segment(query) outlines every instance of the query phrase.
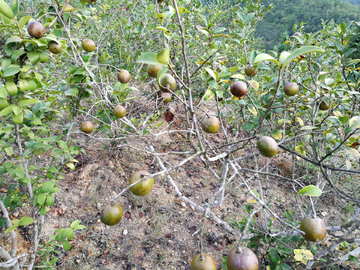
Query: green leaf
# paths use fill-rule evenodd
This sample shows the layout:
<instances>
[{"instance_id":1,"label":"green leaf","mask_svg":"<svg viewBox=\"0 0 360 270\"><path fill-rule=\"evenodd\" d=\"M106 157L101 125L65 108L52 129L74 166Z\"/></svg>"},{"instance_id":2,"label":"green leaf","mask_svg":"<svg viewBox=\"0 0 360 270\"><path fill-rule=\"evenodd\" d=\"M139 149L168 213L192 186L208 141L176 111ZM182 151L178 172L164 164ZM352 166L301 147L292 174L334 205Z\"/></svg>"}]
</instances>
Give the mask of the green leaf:
<instances>
[{"instance_id":1,"label":"green leaf","mask_svg":"<svg viewBox=\"0 0 360 270\"><path fill-rule=\"evenodd\" d=\"M55 184L54 181L46 181L48 182L44 182L42 186L42 191L46 193L47 192L48 192L53 188Z\"/></svg>"},{"instance_id":2,"label":"green leaf","mask_svg":"<svg viewBox=\"0 0 360 270\"><path fill-rule=\"evenodd\" d=\"M78 225L80 224L80 220L76 220L72 222L70 226L71 229L73 229Z\"/></svg>"},{"instance_id":3,"label":"green leaf","mask_svg":"<svg viewBox=\"0 0 360 270\"><path fill-rule=\"evenodd\" d=\"M21 107L25 107L29 105L35 104L41 101L37 100L38 99L25 99L27 100L23 100L19 101L18 106Z\"/></svg>"},{"instance_id":4,"label":"green leaf","mask_svg":"<svg viewBox=\"0 0 360 270\"><path fill-rule=\"evenodd\" d=\"M17 15L19 9L19 5L18 0L13 0L12 3L12 4L11 8L15 16Z\"/></svg>"},{"instance_id":5,"label":"green leaf","mask_svg":"<svg viewBox=\"0 0 360 270\"><path fill-rule=\"evenodd\" d=\"M215 97L215 91L211 89L208 89L205 94L204 97L204 101L207 101Z\"/></svg>"},{"instance_id":6,"label":"green leaf","mask_svg":"<svg viewBox=\"0 0 360 270\"><path fill-rule=\"evenodd\" d=\"M254 64L259 62L266 61L270 61L274 63L278 66L280 66L279 62L271 56L270 55L265 53L261 53L256 56L254 60Z\"/></svg>"},{"instance_id":7,"label":"green leaf","mask_svg":"<svg viewBox=\"0 0 360 270\"><path fill-rule=\"evenodd\" d=\"M167 64L165 64L158 62L157 58L155 57L158 56L154 53L150 52L142 54L137 58L136 62L140 63L156 65L167 66Z\"/></svg>"},{"instance_id":8,"label":"green leaf","mask_svg":"<svg viewBox=\"0 0 360 270\"><path fill-rule=\"evenodd\" d=\"M340 26L342 33L345 33L346 31L347 26L346 25L343 21L342 23L341 21Z\"/></svg>"},{"instance_id":9,"label":"green leaf","mask_svg":"<svg viewBox=\"0 0 360 270\"><path fill-rule=\"evenodd\" d=\"M66 163L66 167L67 165L70 169L75 170L75 167L73 163Z\"/></svg>"},{"instance_id":10,"label":"green leaf","mask_svg":"<svg viewBox=\"0 0 360 270\"><path fill-rule=\"evenodd\" d=\"M169 53L170 55L170 50L168 49L166 49L160 52L156 55L156 61L157 61L162 64L167 65L169 64L169 60L170 58Z\"/></svg>"},{"instance_id":11,"label":"green leaf","mask_svg":"<svg viewBox=\"0 0 360 270\"><path fill-rule=\"evenodd\" d=\"M9 44L10 43L18 43L22 42L22 39L18 36L13 36L9 38L8 38L5 43L5 45Z\"/></svg>"},{"instance_id":12,"label":"green leaf","mask_svg":"<svg viewBox=\"0 0 360 270\"><path fill-rule=\"evenodd\" d=\"M46 208L47 207L43 206L40 211L41 216L42 215L45 215L46 213Z\"/></svg>"},{"instance_id":13,"label":"green leaf","mask_svg":"<svg viewBox=\"0 0 360 270\"><path fill-rule=\"evenodd\" d=\"M164 32L169 35L171 34L169 30L167 28L160 26L159 26L155 28Z\"/></svg>"},{"instance_id":14,"label":"green leaf","mask_svg":"<svg viewBox=\"0 0 360 270\"><path fill-rule=\"evenodd\" d=\"M218 80L218 76L216 76L215 72L209 68L205 68L205 69L210 76L216 81Z\"/></svg>"},{"instance_id":15,"label":"green leaf","mask_svg":"<svg viewBox=\"0 0 360 270\"><path fill-rule=\"evenodd\" d=\"M63 240L62 243L64 249L66 250L70 250L71 249L71 245L70 244L67 240Z\"/></svg>"},{"instance_id":16,"label":"green leaf","mask_svg":"<svg viewBox=\"0 0 360 270\"><path fill-rule=\"evenodd\" d=\"M52 188L49 192L49 194L53 194L61 191L61 189L56 187Z\"/></svg>"},{"instance_id":17,"label":"green leaf","mask_svg":"<svg viewBox=\"0 0 360 270\"><path fill-rule=\"evenodd\" d=\"M78 89L76 88L72 88L68 90L65 92L66 97L67 96L72 96L77 97L78 95Z\"/></svg>"},{"instance_id":18,"label":"green leaf","mask_svg":"<svg viewBox=\"0 0 360 270\"><path fill-rule=\"evenodd\" d=\"M183 7L179 7L179 9L178 7L179 13L190 13L190 11Z\"/></svg>"},{"instance_id":19,"label":"green leaf","mask_svg":"<svg viewBox=\"0 0 360 270\"><path fill-rule=\"evenodd\" d=\"M4 149L6 153L8 156L12 156L13 154L13 148L12 147L8 147Z\"/></svg>"},{"instance_id":20,"label":"green leaf","mask_svg":"<svg viewBox=\"0 0 360 270\"><path fill-rule=\"evenodd\" d=\"M360 157L360 154L356 149L348 147L344 147L344 150L353 156L358 157Z\"/></svg>"},{"instance_id":21,"label":"green leaf","mask_svg":"<svg viewBox=\"0 0 360 270\"><path fill-rule=\"evenodd\" d=\"M23 226L31 224L34 222L33 218L29 217L25 217L27 216L23 217L22 217L19 224L21 226Z\"/></svg>"},{"instance_id":22,"label":"green leaf","mask_svg":"<svg viewBox=\"0 0 360 270\"><path fill-rule=\"evenodd\" d=\"M301 55L313 52L325 52L325 50L319 47L315 46L305 46L297 49L289 55L286 59L283 64L283 66L286 66L292 60L296 58Z\"/></svg>"},{"instance_id":23,"label":"green leaf","mask_svg":"<svg viewBox=\"0 0 360 270\"><path fill-rule=\"evenodd\" d=\"M0 86L0 98L5 99L7 98L7 91L5 87L4 86Z\"/></svg>"},{"instance_id":24,"label":"green leaf","mask_svg":"<svg viewBox=\"0 0 360 270\"><path fill-rule=\"evenodd\" d=\"M231 78L245 80L245 76L241 74L235 74L231 76Z\"/></svg>"},{"instance_id":25,"label":"green leaf","mask_svg":"<svg viewBox=\"0 0 360 270\"><path fill-rule=\"evenodd\" d=\"M28 21L31 17L32 16L25 16L21 18L19 22L19 28L21 29Z\"/></svg>"},{"instance_id":26,"label":"green leaf","mask_svg":"<svg viewBox=\"0 0 360 270\"><path fill-rule=\"evenodd\" d=\"M32 64L34 65L40 61L40 54L36 52L29 52L31 53L27 53L27 56L31 63Z\"/></svg>"},{"instance_id":27,"label":"green leaf","mask_svg":"<svg viewBox=\"0 0 360 270\"><path fill-rule=\"evenodd\" d=\"M13 106L13 111L15 115L20 115L18 114L22 113L22 108L17 106L15 106L14 108Z\"/></svg>"},{"instance_id":28,"label":"green leaf","mask_svg":"<svg viewBox=\"0 0 360 270\"><path fill-rule=\"evenodd\" d=\"M15 224L9 227L5 232L5 234L12 231L13 230L19 226L19 223L18 223L16 224Z\"/></svg>"},{"instance_id":29,"label":"green leaf","mask_svg":"<svg viewBox=\"0 0 360 270\"><path fill-rule=\"evenodd\" d=\"M317 187L313 185L308 185L310 186L307 186L300 190L298 193L299 194L310 196L318 197L319 196L322 194L322 191Z\"/></svg>"},{"instance_id":30,"label":"green leaf","mask_svg":"<svg viewBox=\"0 0 360 270\"><path fill-rule=\"evenodd\" d=\"M17 65L11 65L4 71L3 76L3 77L7 77L12 76L20 72L21 70L19 66Z\"/></svg>"},{"instance_id":31,"label":"green leaf","mask_svg":"<svg viewBox=\"0 0 360 270\"><path fill-rule=\"evenodd\" d=\"M4 109L0 112L0 116L5 116L11 113L12 113L13 106L14 108L15 106L16 105L12 104L11 105Z\"/></svg>"},{"instance_id":32,"label":"green leaf","mask_svg":"<svg viewBox=\"0 0 360 270\"><path fill-rule=\"evenodd\" d=\"M271 133L271 135L274 139L281 140L282 138L282 133L278 130L273 130Z\"/></svg>"},{"instance_id":33,"label":"green leaf","mask_svg":"<svg viewBox=\"0 0 360 270\"><path fill-rule=\"evenodd\" d=\"M46 197L46 193L40 193L39 195L38 193L37 203L41 205L43 205L45 201Z\"/></svg>"},{"instance_id":34,"label":"green leaf","mask_svg":"<svg viewBox=\"0 0 360 270\"><path fill-rule=\"evenodd\" d=\"M360 128L360 116L354 116L356 117L352 117L349 121L349 127L352 131L353 130Z\"/></svg>"},{"instance_id":35,"label":"green leaf","mask_svg":"<svg viewBox=\"0 0 360 270\"><path fill-rule=\"evenodd\" d=\"M51 195L47 195L46 198L45 206L52 206L54 203L54 199L55 199L54 195L50 194Z\"/></svg>"},{"instance_id":36,"label":"green leaf","mask_svg":"<svg viewBox=\"0 0 360 270\"><path fill-rule=\"evenodd\" d=\"M4 0L0 0L0 13L4 16L9 19L14 19L15 16L13 12L6 2Z\"/></svg>"}]
</instances>

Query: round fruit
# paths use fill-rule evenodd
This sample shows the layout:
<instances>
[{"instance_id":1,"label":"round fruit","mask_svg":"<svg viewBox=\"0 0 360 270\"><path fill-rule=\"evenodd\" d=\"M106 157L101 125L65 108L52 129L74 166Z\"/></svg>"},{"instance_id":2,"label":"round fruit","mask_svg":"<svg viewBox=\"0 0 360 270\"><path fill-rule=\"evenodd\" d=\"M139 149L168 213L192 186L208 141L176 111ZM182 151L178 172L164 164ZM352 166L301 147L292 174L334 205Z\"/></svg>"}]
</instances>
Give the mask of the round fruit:
<instances>
[{"instance_id":1,"label":"round fruit","mask_svg":"<svg viewBox=\"0 0 360 270\"><path fill-rule=\"evenodd\" d=\"M170 94L172 93L162 93L161 97L164 103L164 104L168 104L171 100L172 95Z\"/></svg>"},{"instance_id":2,"label":"round fruit","mask_svg":"<svg viewBox=\"0 0 360 270\"><path fill-rule=\"evenodd\" d=\"M220 126L220 122L218 118L214 116L213 116L204 120L203 119L202 126L203 130L207 133L215 133L219 130Z\"/></svg>"},{"instance_id":3,"label":"round fruit","mask_svg":"<svg viewBox=\"0 0 360 270\"><path fill-rule=\"evenodd\" d=\"M160 86L163 91L168 91L168 87L171 91L174 91L176 87L176 80L169 74L164 74L161 78L160 82Z\"/></svg>"},{"instance_id":4,"label":"round fruit","mask_svg":"<svg viewBox=\"0 0 360 270\"><path fill-rule=\"evenodd\" d=\"M48 47L49 51L53 53L54 54L59 54L62 50L62 46L61 44L56 42L57 41L50 41L48 45Z\"/></svg>"},{"instance_id":5,"label":"round fruit","mask_svg":"<svg viewBox=\"0 0 360 270\"><path fill-rule=\"evenodd\" d=\"M324 101L321 101L320 106L319 104L319 109L322 110L327 110L331 107Z\"/></svg>"},{"instance_id":6,"label":"round fruit","mask_svg":"<svg viewBox=\"0 0 360 270\"><path fill-rule=\"evenodd\" d=\"M126 110L123 106L120 105L116 106L113 110L113 114L118 118L123 118L126 114Z\"/></svg>"},{"instance_id":7,"label":"round fruit","mask_svg":"<svg viewBox=\"0 0 360 270\"><path fill-rule=\"evenodd\" d=\"M248 76L252 77L254 76L258 73L258 69L256 69L252 66L249 64L247 64L245 68L245 74Z\"/></svg>"},{"instance_id":8,"label":"round fruit","mask_svg":"<svg viewBox=\"0 0 360 270\"><path fill-rule=\"evenodd\" d=\"M87 52L91 52L95 50L95 44L92 40L88 39L84 39L86 40L83 40L82 44L82 48Z\"/></svg>"},{"instance_id":9,"label":"round fruit","mask_svg":"<svg viewBox=\"0 0 360 270\"><path fill-rule=\"evenodd\" d=\"M45 33L45 29L43 25L37 21L31 21L28 25L27 30L30 36L37 38L39 38L43 37Z\"/></svg>"},{"instance_id":10,"label":"round fruit","mask_svg":"<svg viewBox=\"0 0 360 270\"><path fill-rule=\"evenodd\" d=\"M149 64L147 67L147 72L148 76L155 78L157 78L158 71L159 72L162 68L162 66L157 65L153 65Z\"/></svg>"},{"instance_id":11,"label":"round fruit","mask_svg":"<svg viewBox=\"0 0 360 270\"><path fill-rule=\"evenodd\" d=\"M108 204L102 209L100 218L103 223L110 226L117 225L115 224L119 223L122 218L123 212L122 208L119 202L115 202L117 203L110 203Z\"/></svg>"},{"instance_id":12,"label":"round fruit","mask_svg":"<svg viewBox=\"0 0 360 270\"><path fill-rule=\"evenodd\" d=\"M117 76L118 81L125 84L126 83L128 83L130 81L131 77L130 73L126 70L120 70L120 71Z\"/></svg>"},{"instance_id":13,"label":"round fruit","mask_svg":"<svg viewBox=\"0 0 360 270\"><path fill-rule=\"evenodd\" d=\"M302 220L300 227L300 230L304 232L305 233L303 236L306 240L315 242L318 240L320 241L324 239L327 231L326 228L324 221L319 218L313 218L307 217Z\"/></svg>"},{"instance_id":14,"label":"round fruit","mask_svg":"<svg viewBox=\"0 0 360 270\"><path fill-rule=\"evenodd\" d=\"M299 90L299 86L294 82L290 82L286 84L285 83L284 89L284 93L289 96L293 96L297 94Z\"/></svg>"},{"instance_id":15,"label":"round fruit","mask_svg":"<svg viewBox=\"0 0 360 270\"><path fill-rule=\"evenodd\" d=\"M13 96L17 94L18 93L18 89L15 83L13 82L6 82L5 85L6 88L8 93L9 93L10 96Z\"/></svg>"},{"instance_id":16,"label":"round fruit","mask_svg":"<svg viewBox=\"0 0 360 270\"><path fill-rule=\"evenodd\" d=\"M17 115L14 114L12 115L12 119L15 124L22 124L23 122L23 113L21 113Z\"/></svg>"},{"instance_id":17,"label":"round fruit","mask_svg":"<svg viewBox=\"0 0 360 270\"><path fill-rule=\"evenodd\" d=\"M226 262L228 270L258 270L259 265L258 260L254 252L246 247L241 247L241 252L237 252L237 249L235 248L231 250L227 257L227 262Z\"/></svg>"},{"instance_id":18,"label":"round fruit","mask_svg":"<svg viewBox=\"0 0 360 270\"><path fill-rule=\"evenodd\" d=\"M271 157L275 156L278 152L278 146L276 142L273 138L266 136L262 136L257 142L257 147L259 151L263 156L267 157Z\"/></svg>"},{"instance_id":19,"label":"round fruit","mask_svg":"<svg viewBox=\"0 0 360 270\"><path fill-rule=\"evenodd\" d=\"M151 177L146 180L139 183L131 187L130 190L133 194L140 196L144 196L148 194L150 191L154 182L154 178ZM138 171L132 174L129 181L129 185L130 185L142 179L148 175L150 175L150 173L146 171L140 170L142 171Z\"/></svg>"},{"instance_id":20,"label":"round fruit","mask_svg":"<svg viewBox=\"0 0 360 270\"><path fill-rule=\"evenodd\" d=\"M237 81L233 83L230 88L231 93L236 97L242 97L246 95L248 90L247 87L246 83L245 83L241 81Z\"/></svg>"},{"instance_id":21,"label":"round fruit","mask_svg":"<svg viewBox=\"0 0 360 270\"><path fill-rule=\"evenodd\" d=\"M9 104L8 100L4 98L0 98L0 110L7 108L9 105Z\"/></svg>"},{"instance_id":22,"label":"round fruit","mask_svg":"<svg viewBox=\"0 0 360 270\"><path fill-rule=\"evenodd\" d=\"M196 254L198 255L195 255L191 263L191 270L216 270L216 263L215 261L210 255L204 254L202 259L200 258L200 254Z\"/></svg>"},{"instance_id":23,"label":"round fruit","mask_svg":"<svg viewBox=\"0 0 360 270\"><path fill-rule=\"evenodd\" d=\"M85 133L91 133L93 131L94 127L92 123L93 122L87 121L86 121L82 123L80 127L80 130Z\"/></svg>"}]
</instances>

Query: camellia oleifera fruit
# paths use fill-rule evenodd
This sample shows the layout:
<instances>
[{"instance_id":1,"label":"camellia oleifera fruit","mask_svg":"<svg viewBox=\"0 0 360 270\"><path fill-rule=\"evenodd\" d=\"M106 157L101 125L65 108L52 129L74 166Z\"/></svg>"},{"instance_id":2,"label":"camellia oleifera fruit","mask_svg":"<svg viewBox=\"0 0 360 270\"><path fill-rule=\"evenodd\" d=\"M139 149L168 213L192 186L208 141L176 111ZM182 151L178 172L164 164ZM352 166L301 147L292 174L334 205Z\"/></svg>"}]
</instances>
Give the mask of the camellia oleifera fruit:
<instances>
[{"instance_id":1,"label":"camellia oleifera fruit","mask_svg":"<svg viewBox=\"0 0 360 270\"><path fill-rule=\"evenodd\" d=\"M96 47L94 42L93 41L89 39L84 39L86 40L83 40L82 44L82 48L87 52L92 52L94 51Z\"/></svg>"},{"instance_id":2,"label":"camellia oleifera fruit","mask_svg":"<svg viewBox=\"0 0 360 270\"><path fill-rule=\"evenodd\" d=\"M218 118L214 116L207 118L203 120L202 125L203 130L207 133L215 133L219 130L220 126L220 122Z\"/></svg>"},{"instance_id":3,"label":"camellia oleifera fruit","mask_svg":"<svg viewBox=\"0 0 360 270\"><path fill-rule=\"evenodd\" d=\"M227 262L226 260L227 268L229 270L258 270L259 264L258 260L254 252L250 249L246 247L242 247L240 248L241 252L237 252L237 248L232 249L229 253L227 257Z\"/></svg>"},{"instance_id":4,"label":"camellia oleifera fruit","mask_svg":"<svg viewBox=\"0 0 360 270\"><path fill-rule=\"evenodd\" d=\"M311 241L316 242L317 240L322 241L325 237L327 232L325 224L323 220L319 218L315 218L307 217L302 220L300 227L300 230L304 232L305 233L303 236L307 241Z\"/></svg>"},{"instance_id":5,"label":"camellia oleifera fruit","mask_svg":"<svg viewBox=\"0 0 360 270\"><path fill-rule=\"evenodd\" d=\"M80 130L83 132L88 134L92 132L94 128L93 124L91 123L93 122L87 121L86 121L82 123L80 127Z\"/></svg>"},{"instance_id":6,"label":"camellia oleifera fruit","mask_svg":"<svg viewBox=\"0 0 360 270\"><path fill-rule=\"evenodd\" d=\"M62 45L59 43L55 41L50 41L48 45L48 47L49 51L53 53L53 54L57 54L61 53L62 49Z\"/></svg>"},{"instance_id":7,"label":"camellia oleifera fruit","mask_svg":"<svg viewBox=\"0 0 360 270\"><path fill-rule=\"evenodd\" d=\"M257 147L259 151L263 156L267 157L271 157L275 156L278 152L278 146L276 142L273 138L266 136L262 136L257 142Z\"/></svg>"},{"instance_id":8,"label":"camellia oleifera fruit","mask_svg":"<svg viewBox=\"0 0 360 270\"><path fill-rule=\"evenodd\" d=\"M168 89L171 89L169 90L174 91L176 87L176 80L169 74L165 74L161 77L160 82L160 86L163 91L168 91Z\"/></svg>"},{"instance_id":9,"label":"camellia oleifera fruit","mask_svg":"<svg viewBox=\"0 0 360 270\"><path fill-rule=\"evenodd\" d=\"M161 96L162 101L163 99L164 104L167 104L171 101L172 97L171 93L162 93Z\"/></svg>"},{"instance_id":10,"label":"camellia oleifera fruit","mask_svg":"<svg viewBox=\"0 0 360 270\"><path fill-rule=\"evenodd\" d=\"M284 93L288 96L293 96L297 94L299 90L299 86L294 82L290 82L286 84L285 83L284 89Z\"/></svg>"},{"instance_id":11,"label":"camellia oleifera fruit","mask_svg":"<svg viewBox=\"0 0 360 270\"><path fill-rule=\"evenodd\" d=\"M216 263L214 259L209 255L205 254L203 254L203 258L200 258L200 254L196 254L192 260L191 265L191 270L216 270Z\"/></svg>"},{"instance_id":12,"label":"camellia oleifera fruit","mask_svg":"<svg viewBox=\"0 0 360 270\"><path fill-rule=\"evenodd\" d=\"M154 178L151 177L131 187L130 190L133 194L140 196L144 196L148 194L150 191L152 187L154 182ZM142 170L140 171L138 171L132 174L129 181L129 185L130 185L138 181L147 177L150 173L146 171Z\"/></svg>"},{"instance_id":13,"label":"camellia oleifera fruit","mask_svg":"<svg viewBox=\"0 0 360 270\"><path fill-rule=\"evenodd\" d=\"M251 77L255 76L258 72L258 69L255 69L251 64L247 64L245 68L245 73L246 75Z\"/></svg>"},{"instance_id":14,"label":"camellia oleifera fruit","mask_svg":"<svg viewBox=\"0 0 360 270\"><path fill-rule=\"evenodd\" d=\"M29 35L33 37L38 39L39 38L43 37L45 33L45 29L43 25L37 21L31 21L28 25L27 30Z\"/></svg>"},{"instance_id":15,"label":"camellia oleifera fruit","mask_svg":"<svg viewBox=\"0 0 360 270\"><path fill-rule=\"evenodd\" d=\"M324 101L321 101L320 106L319 104L319 109L322 110L327 110L331 107Z\"/></svg>"},{"instance_id":16,"label":"camellia oleifera fruit","mask_svg":"<svg viewBox=\"0 0 360 270\"><path fill-rule=\"evenodd\" d=\"M117 118L123 118L126 114L126 110L123 106L119 105L118 104L115 108L114 106L113 113Z\"/></svg>"},{"instance_id":17,"label":"camellia oleifera fruit","mask_svg":"<svg viewBox=\"0 0 360 270\"><path fill-rule=\"evenodd\" d=\"M120 70L118 74L117 73L117 78L119 82L124 83L124 84L129 82L131 78L131 77L130 73L126 70Z\"/></svg>"},{"instance_id":18,"label":"camellia oleifera fruit","mask_svg":"<svg viewBox=\"0 0 360 270\"><path fill-rule=\"evenodd\" d=\"M123 214L123 210L119 202L115 202L117 203L110 203L108 204L102 209L100 218L103 223L110 226L117 225L115 224L119 223L122 218Z\"/></svg>"},{"instance_id":19,"label":"camellia oleifera fruit","mask_svg":"<svg viewBox=\"0 0 360 270\"><path fill-rule=\"evenodd\" d=\"M149 64L147 67L147 72L148 76L155 78L157 78L158 71L159 72L162 68L162 66L157 65L153 65Z\"/></svg>"},{"instance_id":20,"label":"camellia oleifera fruit","mask_svg":"<svg viewBox=\"0 0 360 270\"><path fill-rule=\"evenodd\" d=\"M242 97L246 95L248 90L246 83L241 81L237 81L233 83L230 88L231 93L236 97Z\"/></svg>"}]
</instances>

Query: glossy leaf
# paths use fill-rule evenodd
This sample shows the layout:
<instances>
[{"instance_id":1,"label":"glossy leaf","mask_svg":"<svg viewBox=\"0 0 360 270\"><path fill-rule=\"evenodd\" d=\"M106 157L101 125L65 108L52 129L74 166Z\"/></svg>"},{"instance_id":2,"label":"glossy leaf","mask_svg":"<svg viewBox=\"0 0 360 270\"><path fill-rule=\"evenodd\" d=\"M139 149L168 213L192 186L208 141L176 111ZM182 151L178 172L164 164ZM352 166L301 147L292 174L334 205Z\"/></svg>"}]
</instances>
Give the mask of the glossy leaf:
<instances>
[{"instance_id":1,"label":"glossy leaf","mask_svg":"<svg viewBox=\"0 0 360 270\"><path fill-rule=\"evenodd\" d=\"M137 58L136 62L139 63L141 63L155 65L167 66L167 64L164 64L157 61L156 54L151 52L149 52L147 53L142 54Z\"/></svg>"},{"instance_id":2,"label":"glossy leaf","mask_svg":"<svg viewBox=\"0 0 360 270\"><path fill-rule=\"evenodd\" d=\"M20 226L25 226L33 223L34 222L33 218L29 217L28 217L24 216L26 217L22 217L19 223Z\"/></svg>"},{"instance_id":3,"label":"glossy leaf","mask_svg":"<svg viewBox=\"0 0 360 270\"><path fill-rule=\"evenodd\" d=\"M318 197L319 196L322 194L322 191L317 187L313 185L308 185L310 186L307 186L300 190L298 193L299 194L310 196Z\"/></svg>"},{"instance_id":4,"label":"glossy leaf","mask_svg":"<svg viewBox=\"0 0 360 270\"><path fill-rule=\"evenodd\" d=\"M305 46L297 49L289 55L286 59L283 64L283 66L285 66L293 59L297 58L298 56L313 52L325 52L325 50L320 47L314 46Z\"/></svg>"},{"instance_id":5,"label":"glossy leaf","mask_svg":"<svg viewBox=\"0 0 360 270\"><path fill-rule=\"evenodd\" d=\"M269 61L274 63L279 66L280 65L279 62L270 55L265 53L261 53L256 56L254 60L254 64L257 63L264 61Z\"/></svg>"},{"instance_id":6,"label":"glossy leaf","mask_svg":"<svg viewBox=\"0 0 360 270\"><path fill-rule=\"evenodd\" d=\"M0 0L0 13L4 16L9 19L14 19L15 16L12 10L4 0Z\"/></svg>"}]
</instances>

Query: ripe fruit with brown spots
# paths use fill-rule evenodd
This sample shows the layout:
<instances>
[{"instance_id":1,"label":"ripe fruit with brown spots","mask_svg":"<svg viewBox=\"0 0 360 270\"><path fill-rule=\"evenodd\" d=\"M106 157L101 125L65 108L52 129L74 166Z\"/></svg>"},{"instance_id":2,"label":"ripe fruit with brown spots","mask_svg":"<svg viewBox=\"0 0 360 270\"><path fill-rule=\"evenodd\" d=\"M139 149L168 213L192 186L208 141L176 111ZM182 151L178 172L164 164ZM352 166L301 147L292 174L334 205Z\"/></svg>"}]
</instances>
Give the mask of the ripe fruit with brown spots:
<instances>
[{"instance_id":1,"label":"ripe fruit with brown spots","mask_svg":"<svg viewBox=\"0 0 360 270\"><path fill-rule=\"evenodd\" d=\"M257 142L257 147L259 151L263 156L267 157L271 157L275 156L278 152L278 146L276 142L273 138L266 136L262 136Z\"/></svg>"},{"instance_id":2,"label":"ripe fruit with brown spots","mask_svg":"<svg viewBox=\"0 0 360 270\"><path fill-rule=\"evenodd\" d=\"M123 118L126 114L126 110L123 106L119 105L115 107L114 106L113 113L117 118Z\"/></svg>"},{"instance_id":3,"label":"ripe fruit with brown spots","mask_svg":"<svg viewBox=\"0 0 360 270\"><path fill-rule=\"evenodd\" d=\"M203 254L203 258L200 258L200 254L196 254L192 260L191 265L191 270L216 270L216 263L213 258L209 255L205 254Z\"/></svg>"},{"instance_id":4,"label":"ripe fruit with brown spots","mask_svg":"<svg viewBox=\"0 0 360 270\"><path fill-rule=\"evenodd\" d=\"M255 76L258 72L258 69L255 69L251 64L247 64L245 68L245 73L246 75L251 77Z\"/></svg>"},{"instance_id":5,"label":"ripe fruit with brown spots","mask_svg":"<svg viewBox=\"0 0 360 270\"><path fill-rule=\"evenodd\" d=\"M297 94L299 90L299 86L294 82L290 82L286 84L285 83L284 89L284 93L289 96L293 96Z\"/></svg>"},{"instance_id":6,"label":"ripe fruit with brown spots","mask_svg":"<svg viewBox=\"0 0 360 270\"><path fill-rule=\"evenodd\" d=\"M317 240L322 241L325 237L327 232L325 224L323 220L319 218L313 218L307 217L302 220L300 227L301 228L299 229L305 233L303 236L307 241L311 241L316 242Z\"/></svg>"},{"instance_id":7,"label":"ripe fruit with brown spots","mask_svg":"<svg viewBox=\"0 0 360 270\"><path fill-rule=\"evenodd\" d=\"M242 97L246 95L248 90L246 83L241 81L237 81L233 83L230 88L231 93L236 97Z\"/></svg>"},{"instance_id":8,"label":"ripe fruit with brown spots","mask_svg":"<svg viewBox=\"0 0 360 270\"><path fill-rule=\"evenodd\" d=\"M108 204L102 209L100 218L103 223L110 226L117 225L115 224L119 223L122 218L123 214L123 211L121 206L119 202L115 202L117 203L110 203Z\"/></svg>"},{"instance_id":9,"label":"ripe fruit with brown spots","mask_svg":"<svg viewBox=\"0 0 360 270\"><path fill-rule=\"evenodd\" d=\"M241 247L241 252L237 252L237 248L232 249L228 255L226 265L227 263L227 269L230 270L258 270L259 264L258 260L254 252L246 247Z\"/></svg>"},{"instance_id":10,"label":"ripe fruit with brown spots","mask_svg":"<svg viewBox=\"0 0 360 270\"><path fill-rule=\"evenodd\" d=\"M39 38L43 37L45 33L45 29L43 25L37 21L31 21L28 25L27 30L30 36L31 36L38 39Z\"/></svg>"},{"instance_id":11,"label":"ripe fruit with brown spots","mask_svg":"<svg viewBox=\"0 0 360 270\"><path fill-rule=\"evenodd\" d=\"M121 71L117 74L117 78L119 82L124 83L124 84L129 82L131 78L131 77L130 73L126 70L119 70Z\"/></svg>"},{"instance_id":12,"label":"ripe fruit with brown spots","mask_svg":"<svg viewBox=\"0 0 360 270\"><path fill-rule=\"evenodd\" d=\"M153 65L149 64L147 67L147 72L148 76L155 78L157 78L158 71L159 72L162 68L162 66L157 65Z\"/></svg>"},{"instance_id":13,"label":"ripe fruit with brown spots","mask_svg":"<svg viewBox=\"0 0 360 270\"><path fill-rule=\"evenodd\" d=\"M92 132L94 128L93 124L91 123L93 122L87 121L86 121L82 123L80 127L80 130L83 132L88 134Z\"/></svg>"},{"instance_id":14,"label":"ripe fruit with brown spots","mask_svg":"<svg viewBox=\"0 0 360 270\"><path fill-rule=\"evenodd\" d=\"M203 120L202 125L203 130L207 133L215 133L219 130L220 126L220 122L218 118L214 116L211 117Z\"/></svg>"},{"instance_id":15,"label":"ripe fruit with brown spots","mask_svg":"<svg viewBox=\"0 0 360 270\"><path fill-rule=\"evenodd\" d=\"M130 190L133 194L140 196L143 196L147 195L150 191L152 187L154 182L154 178L151 177L131 187ZM142 179L147 177L150 173L146 171L142 170L140 171L138 171L132 174L130 179L129 181L129 185L130 185Z\"/></svg>"},{"instance_id":16,"label":"ripe fruit with brown spots","mask_svg":"<svg viewBox=\"0 0 360 270\"><path fill-rule=\"evenodd\" d=\"M86 40L83 40L82 44L82 48L87 52L92 52L94 51L96 47L94 42L93 41L89 39L84 39Z\"/></svg>"},{"instance_id":17,"label":"ripe fruit with brown spots","mask_svg":"<svg viewBox=\"0 0 360 270\"><path fill-rule=\"evenodd\" d=\"M53 54L57 54L61 53L62 49L62 45L61 44L56 42L57 41L50 41L48 45L48 47L49 51L53 53Z\"/></svg>"},{"instance_id":18,"label":"ripe fruit with brown spots","mask_svg":"<svg viewBox=\"0 0 360 270\"><path fill-rule=\"evenodd\" d=\"M174 91L176 87L176 80L169 74L165 74L161 77L160 82L160 88L164 91L168 91L168 87L171 91Z\"/></svg>"},{"instance_id":19,"label":"ripe fruit with brown spots","mask_svg":"<svg viewBox=\"0 0 360 270\"><path fill-rule=\"evenodd\" d=\"M331 107L324 101L321 101L320 106L319 104L319 109L322 110L327 110Z\"/></svg>"}]
</instances>

